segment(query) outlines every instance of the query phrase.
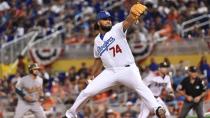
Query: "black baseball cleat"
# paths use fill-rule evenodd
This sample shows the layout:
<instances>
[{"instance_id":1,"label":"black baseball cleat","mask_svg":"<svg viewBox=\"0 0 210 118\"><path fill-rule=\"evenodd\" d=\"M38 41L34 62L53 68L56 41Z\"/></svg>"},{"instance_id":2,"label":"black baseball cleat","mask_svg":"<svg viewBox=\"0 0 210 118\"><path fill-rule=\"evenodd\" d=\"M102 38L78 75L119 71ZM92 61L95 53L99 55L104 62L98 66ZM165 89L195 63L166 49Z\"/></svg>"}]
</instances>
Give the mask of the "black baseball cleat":
<instances>
[{"instance_id":1,"label":"black baseball cleat","mask_svg":"<svg viewBox=\"0 0 210 118\"><path fill-rule=\"evenodd\" d=\"M156 110L156 114L158 118L166 118L166 112L164 108L162 107L158 107Z\"/></svg>"}]
</instances>

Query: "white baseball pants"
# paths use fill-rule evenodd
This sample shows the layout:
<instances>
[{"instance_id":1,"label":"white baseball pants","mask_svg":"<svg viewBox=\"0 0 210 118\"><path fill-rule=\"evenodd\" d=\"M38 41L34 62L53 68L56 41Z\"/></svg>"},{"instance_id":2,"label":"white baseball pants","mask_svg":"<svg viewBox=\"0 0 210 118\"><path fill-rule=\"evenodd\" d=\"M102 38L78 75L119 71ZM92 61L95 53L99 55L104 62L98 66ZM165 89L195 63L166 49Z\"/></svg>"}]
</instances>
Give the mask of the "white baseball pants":
<instances>
[{"instance_id":1,"label":"white baseball pants","mask_svg":"<svg viewBox=\"0 0 210 118\"><path fill-rule=\"evenodd\" d=\"M153 116L149 117L151 111L148 107L144 102L142 102L140 108L140 113L138 117L139 118L157 118L157 116ZM156 100L158 102L159 106L162 106L166 111L166 117L169 118L170 118L170 113L167 107L163 101L160 97L157 97Z\"/></svg>"},{"instance_id":2,"label":"white baseball pants","mask_svg":"<svg viewBox=\"0 0 210 118\"><path fill-rule=\"evenodd\" d=\"M91 97L112 87L118 84L120 84L124 85L129 88L132 89L138 93L150 108L154 110L158 108L159 105L153 95L149 88L144 84L141 78L139 70L136 64L132 64L128 67L121 67L109 68L102 71L87 87L83 90L81 92L73 105L70 109L71 112L76 113L81 106Z\"/></svg>"}]
</instances>

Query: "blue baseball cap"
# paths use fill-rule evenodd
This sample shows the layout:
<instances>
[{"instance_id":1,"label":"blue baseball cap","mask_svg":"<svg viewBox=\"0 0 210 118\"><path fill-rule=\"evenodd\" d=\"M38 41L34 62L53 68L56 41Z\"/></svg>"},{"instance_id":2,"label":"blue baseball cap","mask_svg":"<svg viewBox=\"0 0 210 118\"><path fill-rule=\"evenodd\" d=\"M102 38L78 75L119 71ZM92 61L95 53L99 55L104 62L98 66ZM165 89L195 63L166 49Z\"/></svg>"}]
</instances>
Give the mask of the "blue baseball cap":
<instances>
[{"instance_id":1,"label":"blue baseball cap","mask_svg":"<svg viewBox=\"0 0 210 118\"><path fill-rule=\"evenodd\" d=\"M106 19L107 18L111 18L111 16L109 12L107 11L100 11L97 15L97 20Z\"/></svg>"}]
</instances>

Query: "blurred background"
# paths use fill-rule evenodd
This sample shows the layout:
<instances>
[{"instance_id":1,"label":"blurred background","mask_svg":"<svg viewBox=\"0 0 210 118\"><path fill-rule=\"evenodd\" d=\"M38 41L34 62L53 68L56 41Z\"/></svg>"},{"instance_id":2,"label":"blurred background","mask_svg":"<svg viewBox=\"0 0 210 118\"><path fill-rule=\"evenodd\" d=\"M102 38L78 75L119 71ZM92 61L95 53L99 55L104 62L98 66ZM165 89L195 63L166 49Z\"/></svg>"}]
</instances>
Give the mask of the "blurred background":
<instances>
[{"instance_id":1,"label":"blurred background","mask_svg":"<svg viewBox=\"0 0 210 118\"><path fill-rule=\"evenodd\" d=\"M44 80L44 91L46 99L42 103L48 118L61 118L66 109L70 107L79 93L86 85L85 81L89 73L89 68L93 61L93 41L98 32L96 25L95 15L101 10L108 10L113 17L113 23L122 22L128 14L129 0L0 0L0 118L13 118L14 112L17 102L14 86L19 79L28 73L27 65L35 61L42 66L42 77ZM148 6L148 12L141 18L139 23L134 25L128 30L127 37L131 48L143 78L147 75L149 71L155 71L159 63L163 61L170 63L170 75L176 97L170 101L164 99L172 115L177 117L182 107L184 98L176 92L176 88L187 74L187 70L190 65L198 66L200 75L207 81L206 85L210 88L210 9L210 0L142 0L141 2ZM109 91L99 94L92 99L79 113L79 118L135 118L139 111L139 106L140 102L136 93L124 87L120 86ZM204 110L207 115L210 110L210 89L208 90L208 94L205 99ZM26 118L33 118L30 112L26 114ZM189 116L195 116L194 111L190 111Z\"/></svg>"}]
</instances>

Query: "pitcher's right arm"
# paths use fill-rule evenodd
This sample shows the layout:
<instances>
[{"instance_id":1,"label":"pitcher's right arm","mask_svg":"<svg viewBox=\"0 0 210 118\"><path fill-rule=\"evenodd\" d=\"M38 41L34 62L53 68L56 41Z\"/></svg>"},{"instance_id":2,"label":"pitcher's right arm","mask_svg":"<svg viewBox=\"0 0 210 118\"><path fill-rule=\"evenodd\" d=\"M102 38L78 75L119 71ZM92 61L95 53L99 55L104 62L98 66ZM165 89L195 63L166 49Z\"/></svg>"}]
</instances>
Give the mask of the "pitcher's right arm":
<instances>
[{"instance_id":1,"label":"pitcher's right arm","mask_svg":"<svg viewBox=\"0 0 210 118\"><path fill-rule=\"evenodd\" d=\"M94 62L91 68L89 69L91 70L90 75L92 79L98 75L101 71L103 67L103 64L100 58L96 58L95 57Z\"/></svg>"}]
</instances>

